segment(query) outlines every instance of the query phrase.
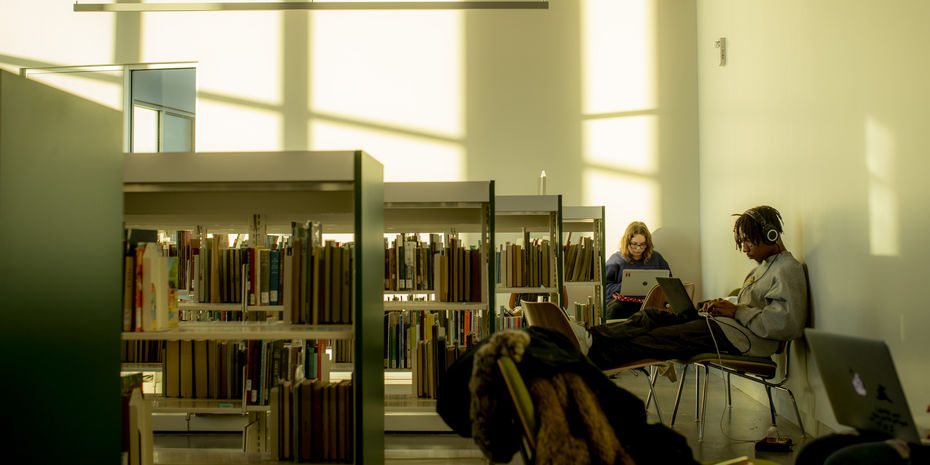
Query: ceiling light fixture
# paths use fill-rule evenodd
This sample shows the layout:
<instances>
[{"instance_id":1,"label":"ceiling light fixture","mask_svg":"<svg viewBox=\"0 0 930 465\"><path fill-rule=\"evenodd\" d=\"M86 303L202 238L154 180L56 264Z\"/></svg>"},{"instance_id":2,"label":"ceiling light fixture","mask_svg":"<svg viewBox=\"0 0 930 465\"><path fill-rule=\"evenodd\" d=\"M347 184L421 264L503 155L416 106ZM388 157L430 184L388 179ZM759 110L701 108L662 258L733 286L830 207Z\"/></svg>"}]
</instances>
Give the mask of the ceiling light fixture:
<instances>
[{"instance_id":1,"label":"ceiling light fixture","mask_svg":"<svg viewBox=\"0 0 930 465\"><path fill-rule=\"evenodd\" d=\"M216 2L182 3L75 3L73 8L74 12L150 12L173 11L241 11L272 10L454 10L477 9L548 9L549 2L545 0L505 1L463 1L334 1L252 2Z\"/></svg>"}]
</instances>

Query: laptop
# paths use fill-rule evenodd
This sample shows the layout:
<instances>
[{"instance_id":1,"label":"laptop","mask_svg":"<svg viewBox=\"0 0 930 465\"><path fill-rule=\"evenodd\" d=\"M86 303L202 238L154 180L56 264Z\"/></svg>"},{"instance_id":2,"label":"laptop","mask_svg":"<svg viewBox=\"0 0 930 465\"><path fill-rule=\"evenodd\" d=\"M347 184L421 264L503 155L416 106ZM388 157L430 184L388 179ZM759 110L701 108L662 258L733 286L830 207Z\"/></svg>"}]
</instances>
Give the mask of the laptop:
<instances>
[{"instance_id":1,"label":"laptop","mask_svg":"<svg viewBox=\"0 0 930 465\"><path fill-rule=\"evenodd\" d=\"M671 309L674 313L679 314L691 310L697 313L697 310L682 282L679 278L669 277L656 277L657 281L661 288Z\"/></svg>"},{"instance_id":2,"label":"laptop","mask_svg":"<svg viewBox=\"0 0 930 465\"><path fill-rule=\"evenodd\" d=\"M920 439L893 363L888 346L882 341L837 334L809 328L804 331L818 368L837 423L861 430L883 431L896 438L913 443L920 443Z\"/></svg>"},{"instance_id":3,"label":"laptop","mask_svg":"<svg viewBox=\"0 0 930 465\"><path fill-rule=\"evenodd\" d=\"M656 277L668 277L670 273L669 270L653 269L629 269L623 271L621 283L620 294L626 296L646 296L651 289L657 284Z\"/></svg>"}]
</instances>

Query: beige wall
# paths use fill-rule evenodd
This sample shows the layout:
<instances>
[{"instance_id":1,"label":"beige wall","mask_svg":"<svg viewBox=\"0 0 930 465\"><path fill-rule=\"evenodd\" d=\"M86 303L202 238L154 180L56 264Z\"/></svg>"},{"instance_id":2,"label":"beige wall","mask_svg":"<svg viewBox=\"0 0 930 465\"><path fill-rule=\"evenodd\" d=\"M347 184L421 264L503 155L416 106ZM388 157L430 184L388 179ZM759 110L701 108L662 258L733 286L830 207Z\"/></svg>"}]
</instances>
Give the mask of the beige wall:
<instances>
[{"instance_id":1,"label":"beige wall","mask_svg":"<svg viewBox=\"0 0 930 465\"><path fill-rule=\"evenodd\" d=\"M930 94L927 77L930 72L926 46L930 41L930 3L922 1L802 0L780 1L702 0L698 3L698 26L701 216L704 292L716 295L738 285L751 264L733 249L730 215L760 203L779 207L786 224L785 243L808 266L813 306L812 325L820 329L885 340L889 344L917 422L930 427L930 372L928 368L930 312L922 305L930 228L927 211L930 135L926 125ZM801 408L825 423L835 424L816 371L800 344L794 368L792 387L801 398ZM720 68L713 41L727 37L728 64ZM780 403L783 412L791 419L789 404Z\"/></svg>"},{"instance_id":2,"label":"beige wall","mask_svg":"<svg viewBox=\"0 0 930 465\"><path fill-rule=\"evenodd\" d=\"M564 205L607 205L607 244L612 248L628 222L643 219L656 233L656 243L679 277L699 281L696 51L694 47L696 6L687 0L609 0L555 1L544 11L391 12L328 12L74 13L68 0L5 0L0 21L0 67L16 73L20 67L84 64L196 61L198 85L196 144L198 151L363 148L384 163L386 180L496 180L498 194L535 194L540 170L548 172L548 194L562 193ZM82 90L101 93L100 102L119 107L113 88L120 79L111 77L82 83Z\"/></svg>"}]
</instances>

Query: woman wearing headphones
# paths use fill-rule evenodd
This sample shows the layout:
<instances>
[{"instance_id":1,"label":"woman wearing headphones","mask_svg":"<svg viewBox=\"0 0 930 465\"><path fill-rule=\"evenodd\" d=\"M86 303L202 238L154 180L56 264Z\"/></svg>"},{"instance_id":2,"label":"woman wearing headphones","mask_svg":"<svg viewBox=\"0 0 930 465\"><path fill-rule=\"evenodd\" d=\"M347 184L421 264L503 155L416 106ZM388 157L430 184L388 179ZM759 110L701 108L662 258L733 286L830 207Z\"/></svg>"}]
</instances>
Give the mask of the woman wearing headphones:
<instances>
[{"instance_id":1,"label":"woman wearing headphones","mask_svg":"<svg viewBox=\"0 0 930 465\"><path fill-rule=\"evenodd\" d=\"M640 309L644 296L624 296L619 294L624 271L630 269L649 269L670 270L669 265L659 252L654 249L651 233L645 224L639 221L634 221L627 226L618 246L619 251L614 253L606 262L605 271L605 295L607 299L606 313L607 319L615 319L626 318Z\"/></svg>"}]
</instances>

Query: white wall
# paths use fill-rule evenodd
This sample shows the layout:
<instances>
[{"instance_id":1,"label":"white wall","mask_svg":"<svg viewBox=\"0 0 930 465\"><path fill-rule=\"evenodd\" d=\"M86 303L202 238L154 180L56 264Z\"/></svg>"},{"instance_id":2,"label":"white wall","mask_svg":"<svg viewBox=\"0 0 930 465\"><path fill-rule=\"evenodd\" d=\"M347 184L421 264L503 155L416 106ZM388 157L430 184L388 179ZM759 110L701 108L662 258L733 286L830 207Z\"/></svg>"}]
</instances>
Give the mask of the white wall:
<instances>
[{"instance_id":1,"label":"white wall","mask_svg":"<svg viewBox=\"0 0 930 465\"><path fill-rule=\"evenodd\" d=\"M699 280L696 50L694 46L696 6L688 0L608 0L554 1L541 11L321 12L73 13L71 0L4 0L0 17L0 67L16 73L20 67L85 64L196 61L198 85L196 143L198 151L363 148L384 163L386 180L496 180L498 194L534 194L541 169L548 173L548 194L563 193L563 205L607 205L607 243L612 247L629 221L644 220L656 233L656 242L677 275L689 280ZM97 100L113 102L113 95Z\"/></svg>"},{"instance_id":2,"label":"white wall","mask_svg":"<svg viewBox=\"0 0 930 465\"><path fill-rule=\"evenodd\" d=\"M702 255L705 293L718 294L738 284L752 264L733 249L731 214L759 204L772 204L784 214L786 246L808 266L813 306L812 325L820 329L884 340L889 344L917 422L930 427L930 372L928 368L930 313L922 306L930 228L927 212L930 135L926 126L930 95L930 65L925 44L930 43L930 3L922 1L804 0L781 1L704 0L698 1L698 27L701 212ZM836 426L814 365L808 364L804 346L797 345L801 357L793 367L791 386L801 397L802 408L830 426ZM727 37L728 64L718 67L714 40ZM780 409L791 419L789 403L780 402Z\"/></svg>"}]
</instances>

